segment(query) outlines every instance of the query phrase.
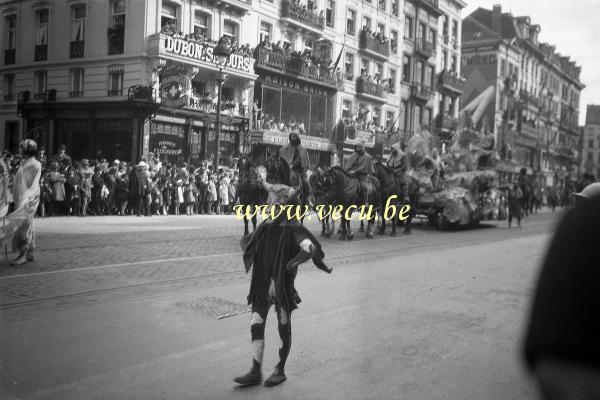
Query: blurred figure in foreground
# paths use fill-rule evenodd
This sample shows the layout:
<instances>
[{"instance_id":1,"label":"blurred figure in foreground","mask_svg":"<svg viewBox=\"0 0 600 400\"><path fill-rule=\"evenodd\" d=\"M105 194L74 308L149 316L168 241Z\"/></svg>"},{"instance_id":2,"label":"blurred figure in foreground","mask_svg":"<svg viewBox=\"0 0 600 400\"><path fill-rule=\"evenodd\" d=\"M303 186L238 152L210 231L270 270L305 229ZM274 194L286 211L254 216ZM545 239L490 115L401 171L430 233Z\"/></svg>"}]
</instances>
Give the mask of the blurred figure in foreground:
<instances>
[{"instance_id":1,"label":"blurred figure in foreground","mask_svg":"<svg viewBox=\"0 0 600 400\"><path fill-rule=\"evenodd\" d=\"M526 336L524 352L527 365L537 381L543 398L550 400L585 400L600 399L600 212L600 183L593 183L577 194L575 207L569 210L559 225L546 256L538 282Z\"/></svg>"}]
</instances>

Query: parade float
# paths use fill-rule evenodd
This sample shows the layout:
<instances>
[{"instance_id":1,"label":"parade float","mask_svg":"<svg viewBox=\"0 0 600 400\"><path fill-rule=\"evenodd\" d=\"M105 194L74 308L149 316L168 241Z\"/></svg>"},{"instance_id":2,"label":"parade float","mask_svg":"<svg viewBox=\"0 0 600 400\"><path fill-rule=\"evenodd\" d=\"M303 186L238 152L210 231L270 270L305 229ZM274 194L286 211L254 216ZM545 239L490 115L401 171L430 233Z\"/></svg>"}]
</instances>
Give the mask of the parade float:
<instances>
[{"instance_id":1,"label":"parade float","mask_svg":"<svg viewBox=\"0 0 600 400\"><path fill-rule=\"evenodd\" d=\"M442 143L426 130L412 136L407 144L408 172L413 186L412 193L418 193L415 206L417 216L425 217L431 225L443 229L458 225L476 225L485 220L500 220L506 218L506 202L504 194L498 189L499 181L495 166L497 158L494 135L483 120L480 129L475 129L482 112L494 96L494 91L491 89L486 91L459 113L451 139L448 143Z\"/></svg>"}]
</instances>

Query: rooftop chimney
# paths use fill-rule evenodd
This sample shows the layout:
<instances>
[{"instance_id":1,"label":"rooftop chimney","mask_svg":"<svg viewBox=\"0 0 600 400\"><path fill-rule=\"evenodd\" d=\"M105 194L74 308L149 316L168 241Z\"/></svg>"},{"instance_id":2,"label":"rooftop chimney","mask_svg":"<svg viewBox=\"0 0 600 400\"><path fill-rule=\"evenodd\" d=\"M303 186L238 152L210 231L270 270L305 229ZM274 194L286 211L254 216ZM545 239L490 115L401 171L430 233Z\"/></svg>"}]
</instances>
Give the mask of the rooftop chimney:
<instances>
[{"instance_id":1,"label":"rooftop chimney","mask_svg":"<svg viewBox=\"0 0 600 400\"><path fill-rule=\"evenodd\" d=\"M500 4L496 4L493 6L492 17L492 30L493 30L498 33L501 33L502 29L501 30L502 23L501 25L502 19L502 7Z\"/></svg>"}]
</instances>

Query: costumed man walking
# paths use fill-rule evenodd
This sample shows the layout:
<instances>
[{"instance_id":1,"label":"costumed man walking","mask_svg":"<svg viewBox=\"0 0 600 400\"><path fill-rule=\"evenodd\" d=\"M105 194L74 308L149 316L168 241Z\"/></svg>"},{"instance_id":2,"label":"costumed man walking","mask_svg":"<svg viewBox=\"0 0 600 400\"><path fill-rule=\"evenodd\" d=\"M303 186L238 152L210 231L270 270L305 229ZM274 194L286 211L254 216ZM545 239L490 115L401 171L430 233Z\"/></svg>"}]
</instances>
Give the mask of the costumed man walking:
<instances>
[{"instance_id":1,"label":"costumed man walking","mask_svg":"<svg viewBox=\"0 0 600 400\"><path fill-rule=\"evenodd\" d=\"M19 256L10 264L15 265L22 265L34 259L33 252L35 246L34 215L38 207L40 194L40 188L39 184L42 170L41 164L36 158L38 152L37 143L29 138L21 142L20 146L24 159L22 163L18 168L14 178L13 189L13 198L15 207L15 211L6 217L9 221L13 218L16 220L23 216L22 221L15 231L13 238L13 250L19 250Z\"/></svg>"},{"instance_id":2,"label":"costumed man walking","mask_svg":"<svg viewBox=\"0 0 600 400\"><path fill-rule=\"evenodd\" d=\"M253 352L253 363L251 371L245 375L234 378L235 383L246 386L259 384L263 382L261 369L264 347L264 336L267 313L274 304L278 320L278 330L281 341L279 352L279 360L272 375L264 382L265 386L274 386L287 380L284 369L291 345L291 315L293 310L297 308L298 299L294 284L298 265L312 259L317 267L329 273L332 271L323 262L324 254L318 241L308 230L297 221L288 219L285 212L275 220L269 219L260 224L256 231L242 239L243 259L247 273L252 267L252 275L248 303L252 306L251 323L250 327ZM263 179L263 185L269 194L269 205L298 205L297 190L284 185L270 185Z\"/></svg>"},{"instance_id":3,"label":"costumed man walking","mask_svg":"<svg viewBox=\"0 0 600 400\"><path fill-rule=\"evenodd\" d=\"M307 171L309 170L310 166L308 151L302 146L300 137L298 133L294 132L289 134L289 143L281 148L278 154L287 161L294 173L296 173L299 178L301 188L311 206L313 205L312 196L312 191L307 176Z\"/></svg>"},{"instance_id":4,"label":"costumed man walking","mask_svg":"<svg viewBox=\"0 0 600 400\"><path fill-rule=\"evenodd\" d=\"M374 190L373 184L369 179L369 175L375 175L375 169L371 157L365 150L365 141L361 141L355 145L353 154L349 158L345 166L345 170L351 175L358 179L361 187L362 198L366 200L370 192Z\"/></svg>"}]
</instances>

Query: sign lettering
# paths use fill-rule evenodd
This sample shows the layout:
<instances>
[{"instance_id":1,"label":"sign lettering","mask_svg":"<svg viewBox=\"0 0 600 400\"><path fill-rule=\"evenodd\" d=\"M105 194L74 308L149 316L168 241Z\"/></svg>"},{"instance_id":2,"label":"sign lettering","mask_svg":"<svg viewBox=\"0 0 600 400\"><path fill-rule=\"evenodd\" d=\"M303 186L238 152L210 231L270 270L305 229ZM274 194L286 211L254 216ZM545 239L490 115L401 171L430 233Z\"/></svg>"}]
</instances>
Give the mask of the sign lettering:
<instances>
[{"instance_id":1,"label":"sign lettering","mask_svg":"<svg viewBox=\"0 0 600 400\"><path fill-rule=\"evenodd\" d=\"M190 42L183 39L176 39L172 37L165 37L164 48L166 52L210 63L214 63L214 45L207 43L200 43ZM237 54L231 54L225 67L246 72L251 72L250 68L253 60L251 57L247 57Z\"/></svg>"}]
</instances>

